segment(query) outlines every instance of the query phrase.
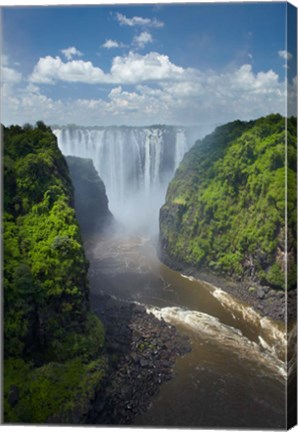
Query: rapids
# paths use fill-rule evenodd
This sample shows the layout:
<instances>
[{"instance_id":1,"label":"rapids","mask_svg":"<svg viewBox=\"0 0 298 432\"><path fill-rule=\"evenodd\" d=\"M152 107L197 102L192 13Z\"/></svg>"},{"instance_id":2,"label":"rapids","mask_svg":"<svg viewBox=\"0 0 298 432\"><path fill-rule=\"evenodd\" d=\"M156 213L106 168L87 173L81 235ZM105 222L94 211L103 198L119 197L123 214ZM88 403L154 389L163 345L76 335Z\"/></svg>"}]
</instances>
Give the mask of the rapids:
<instances>
[{"instance_id":1,"label":"rapids","mask_svg":"<svg viewBox=\"0 0 298 432\"><path fill-rule=\"evenodd\" d=\"M159 261L154 243L147 237L132 236L123 233L89 239L86 243L90 264L91 292L109 294L124 301L135 302L145 305L148 313L153 313L156 317L174 325L183 333L189 336L192 346L192 352L177 360L174 379L162 385L160 393L155 397L149 410L135 420L135 425L195 427L284 427L286 371L285 355L286 345L285 330L282 323L263 318L251 308L234 298L219 288L171 270Z\"/></svg>"}]
</instances>

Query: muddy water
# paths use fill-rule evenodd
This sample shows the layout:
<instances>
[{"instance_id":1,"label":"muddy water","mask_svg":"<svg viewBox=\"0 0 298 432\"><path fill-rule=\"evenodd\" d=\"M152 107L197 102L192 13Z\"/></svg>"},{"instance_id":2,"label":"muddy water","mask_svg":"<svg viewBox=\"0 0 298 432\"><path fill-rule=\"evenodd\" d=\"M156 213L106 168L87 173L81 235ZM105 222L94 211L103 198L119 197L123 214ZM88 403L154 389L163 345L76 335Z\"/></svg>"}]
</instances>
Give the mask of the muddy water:
<instances>
[{"instance_id":1,"label":"muddy water","mask_svg":"<svg viewBox=\"0 0 298 432\"><path fill-rule=\"evenodd\" d=\"M170 269L159 262L154 245L147 238L122 235L99 237L86 242L90 264L90 274L91 292L107 293L125 301L134 301L145 305L148 311L159 318L175 325L191 338L192 352L181 358L176 363L174 379L163 385L147 411L135 420L135 425L188 427L211 427L280 428L285 427L285 376L284 367L285 341L283 325L261 317L248 306L232 298L218 287L214 287L202 281L196 281Z\"/></svg>"}]
</instances>

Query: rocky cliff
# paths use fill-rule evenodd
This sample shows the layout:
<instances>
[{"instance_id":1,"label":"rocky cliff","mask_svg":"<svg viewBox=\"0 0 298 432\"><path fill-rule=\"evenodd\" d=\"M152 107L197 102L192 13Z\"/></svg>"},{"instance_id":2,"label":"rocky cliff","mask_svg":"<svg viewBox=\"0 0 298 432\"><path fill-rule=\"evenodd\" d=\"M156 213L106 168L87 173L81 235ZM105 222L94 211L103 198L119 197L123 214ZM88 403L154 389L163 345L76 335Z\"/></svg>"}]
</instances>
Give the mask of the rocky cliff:
<instances>
[{"instance_id":1,"label":"rocky cliff","mask_svg":"<svg viewBox=\"0 0 298 432\"><path fill-rule=\"evenodd\" d=\"M196 143L185 156L168 188L166 202L160 211L160 243L162 260L173 263L181 269L189 267L244 282L247 289L252 292L260 286L264 286L268 289L281 290L285 289L285 254L288 253L288 287L295 287L296 225L296 119L292 118L288 120L287 147L285 145L286 134L285 119L278 115L271 115L251 122L238 121L219 127L211 134ZM288 216L288 250L286 251L286 235L285 216L286 204ZM286 149L287 148L287 168L285 165ZM287 190L285 180L287 175Z\"/></svg>"},{"instance_id":2,"label":"rocky cliff","mask_svg":"<svg viewBox=\"0 0 298 432\"><path fill-rule=\"evenodd\" d=\"M66 159L69 169L71 178L74 188L75 206L76 214L82 233L87 235L91 233L95 233L104 230L114 220L108 206L108 200L104 183L99 176L95 168L91 159L85 159L72 156L68 156Z\"/></svg>"}]
</instances>

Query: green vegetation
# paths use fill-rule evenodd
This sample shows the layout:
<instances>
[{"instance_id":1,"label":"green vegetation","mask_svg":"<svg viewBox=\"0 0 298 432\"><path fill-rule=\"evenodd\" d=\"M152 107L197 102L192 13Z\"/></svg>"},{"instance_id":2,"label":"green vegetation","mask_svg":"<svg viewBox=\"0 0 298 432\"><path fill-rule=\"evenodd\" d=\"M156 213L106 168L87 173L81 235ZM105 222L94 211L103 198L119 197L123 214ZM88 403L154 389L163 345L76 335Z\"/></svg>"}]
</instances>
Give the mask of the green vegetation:
<instances>
[{"instance_id":1,"label":"green vegetation","mask_svg":"<svg viewBox=\"0 0 298 432\"><path fill-rule=\"evenodd\" d=\"M28 364L21 360L10 359L5 362L4 409L6 422L39 423L49 422L54 423L80 423L86 416L91 407L90 403L99 389L107 369L106 359L100 358L85 364L79 357L63 363L51 362L37 368L31 368ZM14 405L14 392L18 391L18 402Z\"/></svg>"},{"instance_id":2,"label":"green vegetation","mask_svg":"<svg viewBox=\"0 0 298 432\"><path fill-rule=\"evenodd\" d=\"M69 415L78 394L82 395L77 401L87 405L87 398L95 396L89 388L90 383L99 383L105 370L104 361L100 356L104 338L104 329L97 317L89 311L87 273L88 265L82 245L79 228L73 207L73 190L66 162L57 146L56 138L48 127L38 121L35 128L31 126L3 128L4 208L3 225L4 281L4 348L5 366L4 370L5 398L4 420L10 422L44 422L51 417L61 414L62 421L69 421ZM15 386L19 395L13 403L9 402L10 394Z\"/></svg>"},{"instance_id":3,"label":"green vegetation","mask_svg":"<svg viewBox=\"0 0 298 432\"><path fill-rule=\"evenodd\" d=\"M163 251L172 259L199 268L205 267L214 272L230 276L238 280L248 279L277 288L284 288L285 220L285 181L286 177L285 158L285 119L278 115L271 115L255 121L247 122L237 121L218 128L211 134L201 141L197 141L191 150L187 153L169 186L165 203L160 212L160 240ZM297 126L295 117L288 120L287 142L288 174L288 261L295 260L296 252L296 171L296 136ZM294 285L296 281L295 264L289 270L289 285Z\"/></svg>"}]
</instances>

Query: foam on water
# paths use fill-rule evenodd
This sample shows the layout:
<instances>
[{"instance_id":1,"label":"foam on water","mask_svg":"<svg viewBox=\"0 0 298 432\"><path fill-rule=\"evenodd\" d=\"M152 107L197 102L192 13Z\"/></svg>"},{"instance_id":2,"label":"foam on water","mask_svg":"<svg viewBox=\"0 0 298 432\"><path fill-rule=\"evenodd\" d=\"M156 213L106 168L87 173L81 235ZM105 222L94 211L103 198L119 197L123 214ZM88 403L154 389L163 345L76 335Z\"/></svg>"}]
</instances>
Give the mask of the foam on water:
<instances>
[{"instance_id":1,"label":"foam on water","mask_svg":"<svg viewBox=\"0 0 298 432\"><path fill-rule=\"evenodd\" d=\"M222 305L228 309L236 312L246 321L253 325L259 333L259 340L261 345L274 356L280 359L285 359L285 353L287 342L285 329L281 329L281 325L275 322L270 318L262 316L251 307L247 306L219 288L217 287L211 291L212 295L219 300Z\"/></svg>"},{"instance_id":2,"label":"foam on water","mask_svg":"<svg viewBox=\"0 0 298 432\"><path fill-rule=\"evenodd\" d=\"M254 308L243 303L218 287L211 284L205 281L199 281L202 282L210 288L210 292L220 303L224 307L230 312L235 320L237 314L245 321L252 325L258 335L259 344L273 356L280 360L284 361L286 357L287 342L286 331L285 327L269 318L261 316ZM192 281L196 281L195 277L183 275L182 276Z\"/></svg>"},{"instance_id":3,"label":"foam on water","mask_svg":"<svg viewBox=\"0 0 298 432\"><path fill-rule=\"evenodd\" d=\"M275 373L280 379L284 380L287 376L284 362L278 358L265 341L260 342L259 344L250 340L242 334L240 330L222 323L218 318L201 312L177 307L167 307L163 308L151 307L147 307L147 312L152 314L158 318L172 324L184 327L198 335L202 339L218 345L219 349L227 349L233 352L235 356L241 359L258 363Z\"/></svg>"}]
</instances>

